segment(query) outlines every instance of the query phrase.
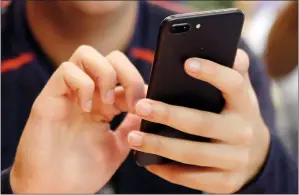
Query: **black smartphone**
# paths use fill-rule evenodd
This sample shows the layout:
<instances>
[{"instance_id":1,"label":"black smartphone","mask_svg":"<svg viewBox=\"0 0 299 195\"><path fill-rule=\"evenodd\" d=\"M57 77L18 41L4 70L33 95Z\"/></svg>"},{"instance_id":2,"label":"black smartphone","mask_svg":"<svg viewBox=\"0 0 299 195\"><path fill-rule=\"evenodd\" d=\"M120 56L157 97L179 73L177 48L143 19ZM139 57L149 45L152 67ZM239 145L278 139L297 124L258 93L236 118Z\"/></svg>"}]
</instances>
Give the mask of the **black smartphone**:
<instances>
[{"instance_id":1,"label":"black smartphone","mask_svg":"<svg viewBox=\"0 0 299 195\"><path fill-rule=\"evenodd\" d=\"M225 66L229 67L233 66L243 26L244 18L244 14L238 9L228 9L172 15L163 20L160 27L157 46L147 94L147 98L163 102L174 105L192 108L216 113L220 113L224 107L225 101L220 91L216 88L208 83L193 78L186 73L184 69L184 62L191 57L196 57L210 60ZM209 139L202 137L188 134L164 125L143 120L141 124L140 131L165 136L196 141L209 141ZM138 151L134 151L135 160L139 166L146 166L152 164L158 164L170 162L172 161L163 157Z\"/></svg>"}]
</instances>

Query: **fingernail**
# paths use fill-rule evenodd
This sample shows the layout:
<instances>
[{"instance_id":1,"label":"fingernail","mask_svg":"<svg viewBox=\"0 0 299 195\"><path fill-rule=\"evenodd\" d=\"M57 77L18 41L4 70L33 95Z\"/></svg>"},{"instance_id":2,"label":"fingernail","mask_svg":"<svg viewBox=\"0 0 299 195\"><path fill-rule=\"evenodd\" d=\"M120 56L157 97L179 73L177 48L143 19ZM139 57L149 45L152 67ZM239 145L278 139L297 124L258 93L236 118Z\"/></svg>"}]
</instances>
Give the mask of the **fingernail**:
<instances>
[{"instance_id":1,"label":"fingernail","mask_svg":"<svg viewBox=\"0 0 299 195\"><path fill-rule=\"evenodd\" d=\"M151 104L144 102L138 102L136 105L136 113L142 116L148 116L150 115L152 111L152 107Z\"/></svg>"},{"instance_id":2,"label":"fingernail","mask_svg":"<svg viewBox=\"0 0 299 195\"><path fill-rule=\"evenodd\" d=\"M108 104L113 104L114 102L115 96L114 89L113 91L112 89L108 91L105 96L105 102Z\"/></svg>"},{"instance_id":3,"label":"fingernail","mask_svg":"<svg viewBox=\"0 0 299 195\"><path fill-rule=\"evenodd\" d=\"M186 66L187 71L192 72L190 73L195 73L199 71L200 67L200 62L196 61L198 60L191 59L187 61Z\"/></svg>"},{"instance_id":4,"label":"fingernail","mask_svg":"<svg viewBox=\"0 0 299 195\"><path fill-rule=\"evenodd\" d=\"M140 132L133 132L129 133L128 137L128 141L130 145L137 147L142 145L143 139L143 134Z\"/></svg>"},{"instance_id":5,"label":"fingernail","mask_svg":"<svg viewBox=\"0 0 299 195\"><path fill-rule=\"evenodd\" d=\"M91 112L92 106L92 100L88 100L90 101L85 102L83 106L85 108L83 108L85 112Z\"/></svg>"}]
</instances>

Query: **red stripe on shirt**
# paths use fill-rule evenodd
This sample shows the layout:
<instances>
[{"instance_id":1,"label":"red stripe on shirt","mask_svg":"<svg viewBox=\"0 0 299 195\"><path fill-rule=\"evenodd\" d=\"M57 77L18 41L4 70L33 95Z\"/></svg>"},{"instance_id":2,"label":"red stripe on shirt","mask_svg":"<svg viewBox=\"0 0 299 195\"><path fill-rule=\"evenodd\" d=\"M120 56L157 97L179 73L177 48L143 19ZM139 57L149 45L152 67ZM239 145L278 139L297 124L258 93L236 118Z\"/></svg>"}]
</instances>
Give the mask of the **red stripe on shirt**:
<instances>
[{"instance_id":1,"label":"red stripe on shirt","mask_svg":"<svg viewBox=\"0 0 299 195\"><path fill-rule=\"evenodd\" d=\"M23 53L17 57L10 59L9 59L2 61L1 66L1 71L2 73L5 72L12 70L15 70L30 62L34 59L34 55L31 53Z\"/></svg>"},{"instance_id":2,"label":"red stripe on shirt","mask_svg":"<svg viewBox=\"0 0 299 195\"><path fill-rule=\"evenodd\" d=\"M136 59L140 59L148 62L152 64L154 60L154 51L150 50L151 49L141 48L133 48L131 51L132 56L136 58Z\"/></svg>"},{"instance_id":3,"label":"red stripe on shirt","mask_svg":"<svg viewBox=\"0 0 299 195\"><path fill-rule=\"evenodd\" d=\"M6 0L2 0L1 3L1 8L4 8L10 5L11 1Z\"/></svg>"}]
</instances>

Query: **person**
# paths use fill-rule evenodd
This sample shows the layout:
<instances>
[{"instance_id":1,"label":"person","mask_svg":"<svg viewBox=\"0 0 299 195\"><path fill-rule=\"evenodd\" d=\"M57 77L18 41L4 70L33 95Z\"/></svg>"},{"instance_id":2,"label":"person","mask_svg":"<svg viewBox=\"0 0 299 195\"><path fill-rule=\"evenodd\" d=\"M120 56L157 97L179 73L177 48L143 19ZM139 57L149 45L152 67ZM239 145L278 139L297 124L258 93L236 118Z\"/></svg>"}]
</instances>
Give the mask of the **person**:
<instances>
[{"instance_id":1,"label":"person","mask_svg":"<svg viewBox=\"0 0 299 195\"><path fill-rule=\"evenodd\" d=\"M280 93L280 101L281 103L279 108L277 117L278 121L278 132L284 143L292 154L298 159L298 116L299 118L298 107L298 16L298 2L296 1L287 3L279 13L270 31L264 54L264 58L267 71L277 87Z\"/></svg>"},{"instance_id":2,"label":"person","mask_svg":"<svg viewBox=\"0 0 299 195\"><path fill-rule=\"evenodd\" d=\"M184 64L186 73L192 77L208 82L221 90L226 100L225 108L219 115L163 103L145 98L146 85L149 81L151 67L159 26L162 20L173 12L148 1L31 1L19 0L12 2L2 17L2 114L2 134L1 138L2 164L2 193L102 193L107 183L114 193L296 193L298 189L298 180L297 165L286 152L276 135L275 131L273 106L269 94L268 81L261 63L241 39L233 70L207 60L196 58L189 58ZM176 139L138 132L141 119L149 120L167 125L188 133L209 138L213 141L205 143ZM167 157L178 162L173 164L155 165L140 169L135 163L130 148Z\"/></svg>"}]
</instances>

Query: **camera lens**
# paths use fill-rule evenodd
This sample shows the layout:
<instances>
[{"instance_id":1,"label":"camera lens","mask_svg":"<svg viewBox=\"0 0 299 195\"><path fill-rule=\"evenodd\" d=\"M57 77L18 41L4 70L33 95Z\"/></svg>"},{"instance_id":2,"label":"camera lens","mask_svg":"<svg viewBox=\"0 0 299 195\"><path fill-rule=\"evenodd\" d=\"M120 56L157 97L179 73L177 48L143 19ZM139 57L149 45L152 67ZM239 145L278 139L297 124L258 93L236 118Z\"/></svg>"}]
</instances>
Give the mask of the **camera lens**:
<instances>
[{"instance_id":1,"label":"camera lens","mask_svg":"<svg viewBox=\"0 0 299 195\"><path fill-rule=\"evenodd\" d=\"M184 24L176 24L172 25L171 30L172 33L181 33L186 32L190 30L190 24L182 23Z\"/></svg>"}]
</instances>

